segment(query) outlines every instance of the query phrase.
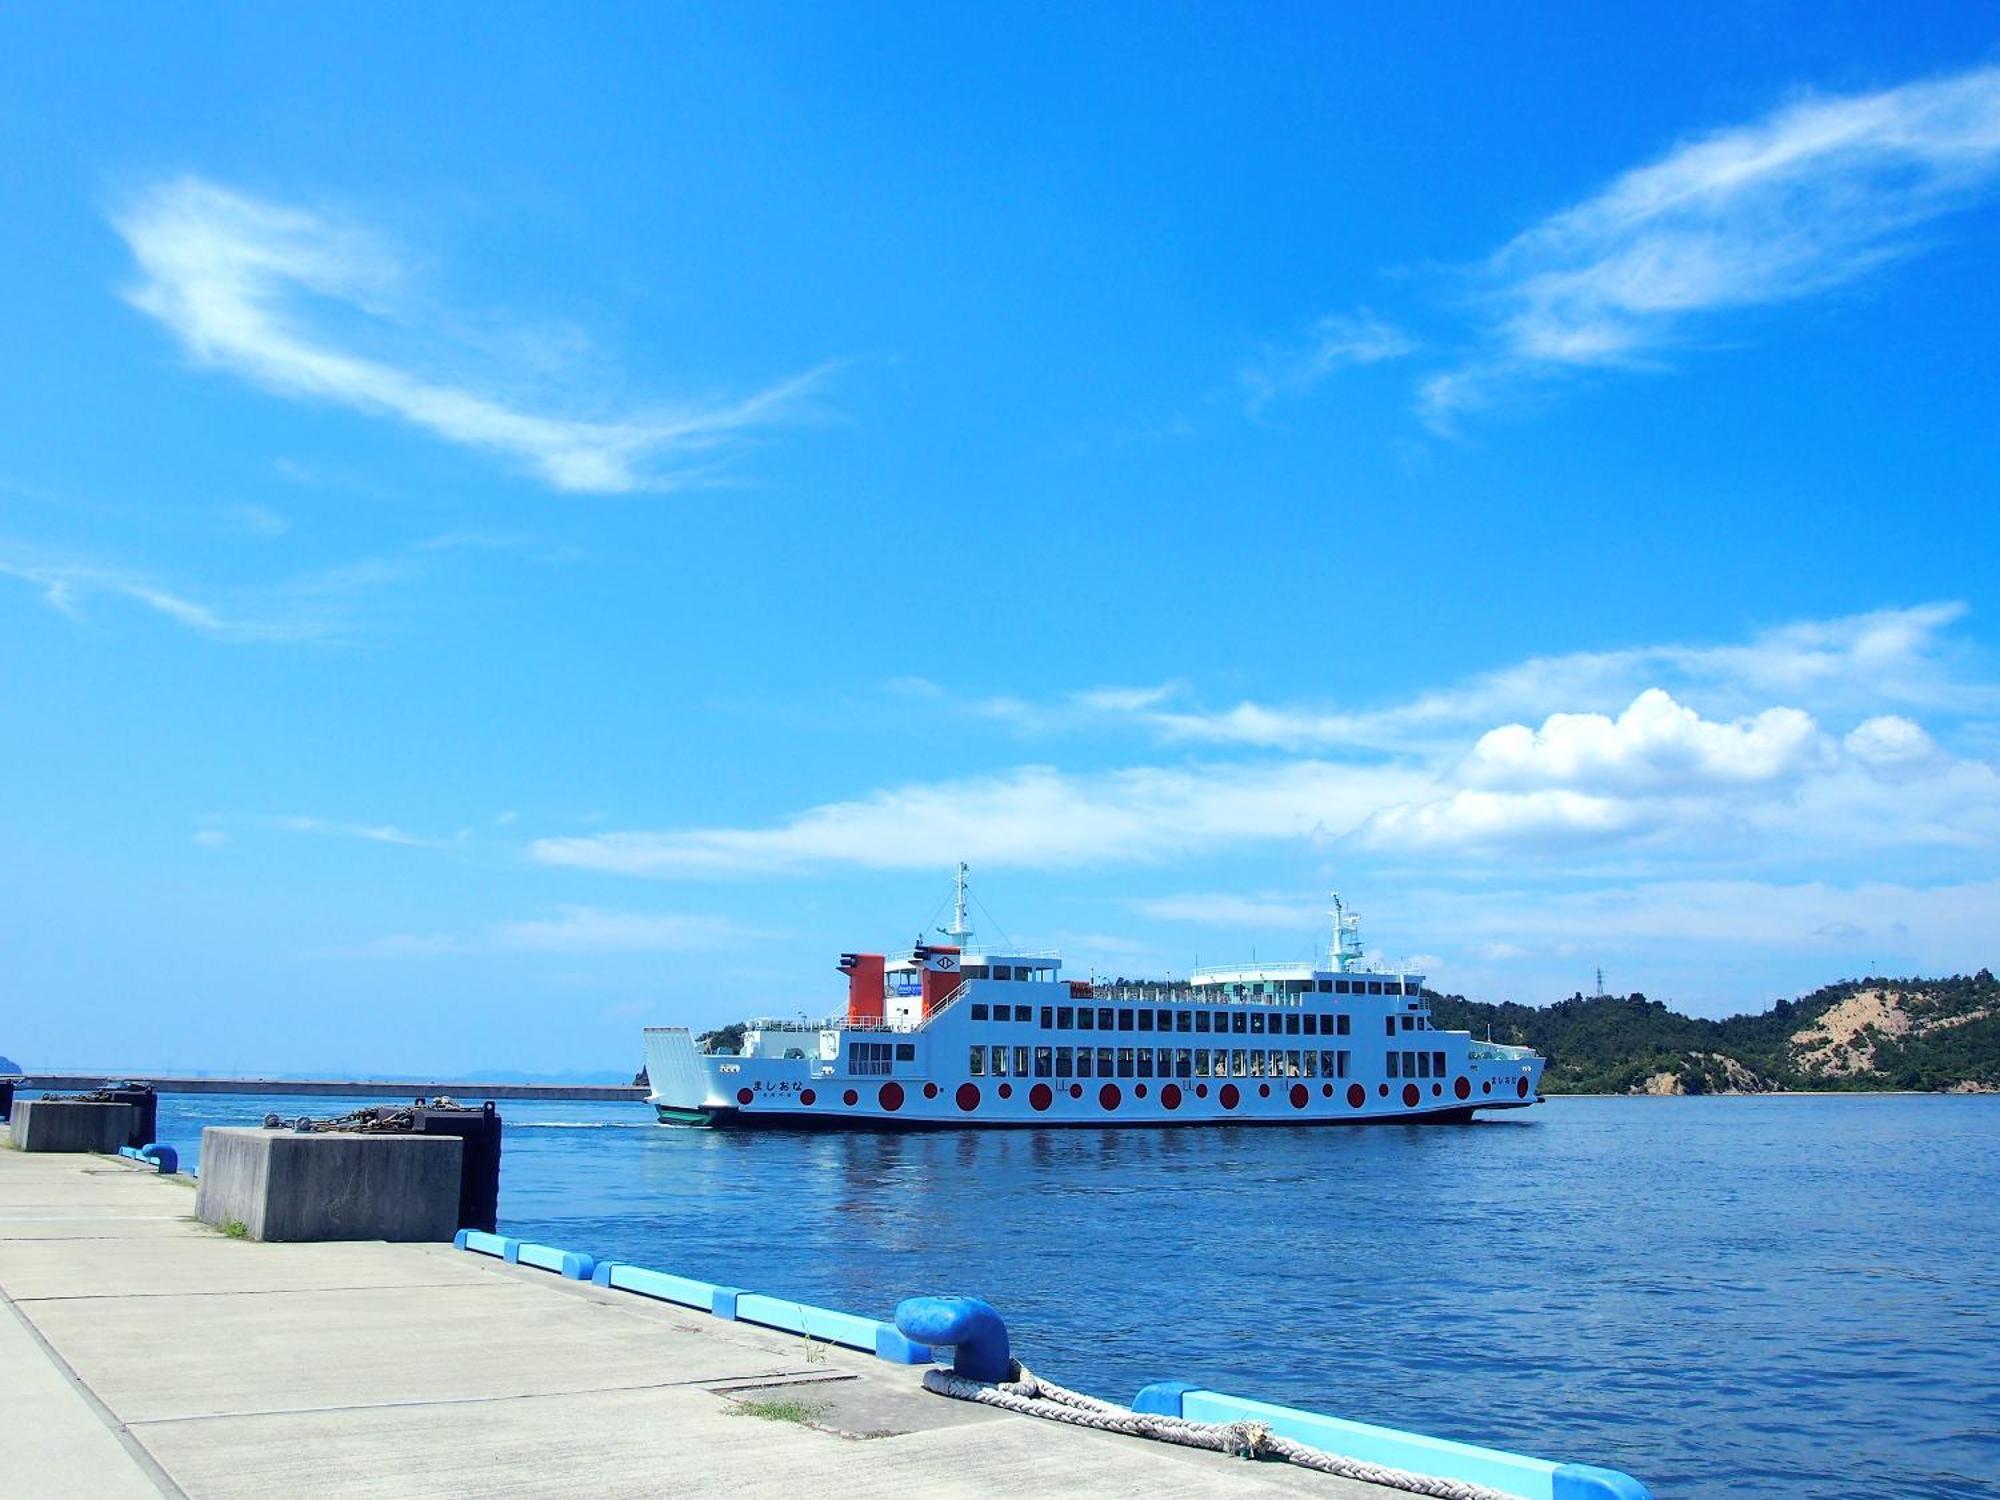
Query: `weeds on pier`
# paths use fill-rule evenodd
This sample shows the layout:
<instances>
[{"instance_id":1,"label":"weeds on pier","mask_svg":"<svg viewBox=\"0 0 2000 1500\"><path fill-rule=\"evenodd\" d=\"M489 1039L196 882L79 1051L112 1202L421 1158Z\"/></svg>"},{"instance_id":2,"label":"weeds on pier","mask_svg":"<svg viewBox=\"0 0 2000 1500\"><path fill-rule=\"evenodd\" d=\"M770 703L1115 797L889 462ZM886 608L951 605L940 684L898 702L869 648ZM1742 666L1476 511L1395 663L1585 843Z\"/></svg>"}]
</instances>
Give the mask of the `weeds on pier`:
<instances>
[{"instance_id":1,"label":"weeds on pier","mask_svg":"<svg viewBox=\"0 0 2000 1500\"><path fill-rule=\"evenodd\" d=\"M732 1414L805 1425L809 1425L827 1412L827 1403L811 1402L795 1398L769 1398L736 1403L732 1409Z\"/></svg>"}]
</instances>

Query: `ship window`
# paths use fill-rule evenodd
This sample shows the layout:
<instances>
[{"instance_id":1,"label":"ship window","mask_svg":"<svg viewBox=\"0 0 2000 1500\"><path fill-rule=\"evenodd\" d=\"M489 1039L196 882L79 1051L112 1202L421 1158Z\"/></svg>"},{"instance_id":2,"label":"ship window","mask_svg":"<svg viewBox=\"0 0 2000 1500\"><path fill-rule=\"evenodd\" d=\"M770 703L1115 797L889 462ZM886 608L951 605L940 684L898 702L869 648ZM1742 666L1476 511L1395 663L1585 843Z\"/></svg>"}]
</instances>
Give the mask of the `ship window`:
<instances>
[{"instance_id":1,"label":"ship window","mask_svg":"<svg viewBox=\"0 0 2000 1500\"><path fill-rule=\"evenodd\" d=\"M1316 982L1316 988L1317 992L1322 994L1331 993L1333 989L1333 981L1321 979Z\"/></svg>"},{"instance_id":2,"label":"ship window","mask_svg":"<svg viewBox=\"0 0 2000 1500\"><path fill-rule=\"evenodd\" d=\"M974 1046L970 1049L969 1074L974 1077L984 1076L985 1050L983 1046Z\"/></svg>"},{"instance_id":3,"label":"ship window","mask_svg":"<svg viewBox=\"0 0 2000 1500\"><path fill-rule=\"evenodd\" d=\"M1175 1069L1177 1076L1184 1079L1192 1076L1192 1054L1190 1049L1182 1048L1175 1051Z\"/></svg>"},{"instance_id":4,"label":"ship window","mask_svg":"<svg viewBox=\"0 0 2000 1500\"><path fill-rule=\"evenodd\" d=\"M1075 1017L1075 1011L1073 1007L1057 1007L1056 1018L1056 1029L1067 1030L1073 1028Z\"/></svg>"},{"instance_id":5,"label":"ship window","mask_svg":"<svg viewBox=\"0 0 2000 1500\"><path fill-rule=\"evenodd\" d=\"M1334 981L1334 989L1336 993L1343 994L1349 993L1349 982L1343 979Z\"/></svg>"},{"instance_id":6,"label":"ship window","mask_svg":"<svg viewBox=\"0 0 2000 1500\"><path fill-rule=\"evenodd\" d=\"M1076 1023L1077 1029L1089 1030L1093 1028L1095 1013L1091 1007L1079 1007L1076 1012Z\"/></svg>"},{"instance_id":7,"label":"ship window","mask_svg":"<svg viewBox=\"0 0 2000 1500\"><path fill-rule=\"evenodd\" d=\"M1347 1050L1339 1050L1336 1054L1336 1068L1337 1076L1342 1079L1349 1077L1351 1053Z\"/></svg>"},{"instance_id":8,"label":"ship window","mask_svg":"<svg viewBox=\"0 0 2000 1500\"><path fill-rule=\"evenodd\" d=\"M1316 1013L1308 1012L1303 1017L1302 1031L1306 1035L1317 1035L1319 1027L1319 1017Z\"/></svg>"},{"instance_id":9,"label":"ship window","mask_svg":"<svg viewBox=\"0 0 2000 1500\"><path fill-rule=\"evenodd\" d=\"M1015 972L1011 966L1003 965L996 965L993 969L994 978L1000 980L1012 980Z\"/></svg>"},{"instance_id":10,"label":"ship window","mask_svg":"<svg viewBox=\"0 0 2000 1500\"><path fill-rule=\"evenodd\" d=\"M1013 1051L1014 1057L1014 1076L1028 1076L1030 1064L1030 1049L1026 1047L1015 1047Z\"/></svg>"},{"instance_id":11,"label":"ship window","mask_svg":"<svg viewBox=\"0 0 2000 1500\"><path fill-rule=\"evenodd\" d=\"M971 1006L971 1020L976 1021L983 1021L989 1018L989 1007L985 1004L976 1003Z\"/></svg>"},{"instance_id":12,"label":"ship window","mask_svg":"<svg viewBox=\"0 0 2000 1500\"><path fill-rule=\"evenodd\" d=\"M1446 1072L1445 1054L1441 1051L1432 1053L1433 1063L1433 1076L1442 1078Z\"/></svg>"},{"instance_id":13,"label":"ship window","mask_svg":"<svg viewBox=\"0 0 2000 1500\"><path fill-rule=\"evenodd\" d=\"M1126 1008L1118 1010L1117 1021L1117 1030L1128 1032L1134 1030L1134 1013L1132 1009Z\"/></svg>"},{"instance_id":14,"label":"ship window","mask_svg":"<svg viewBox=\"0 0 2000 1500\"><path fill-rule=\"evenodd\" d=\"M1156 1021L1156 1030L1164 1032L1174 1030L1173 1013L1170 1009L1157 1012Z\"/></svg>"},{"instance_id":15,"label":"ship window","mask_svg":"<svg viewBox=\"0 0 2000 1500\"><path fill-rule=\"evenodd\" d=\"M1012 1006L1005 1004L997 1004L992 1006L992 1019L997 1022L1009 1022L1012 1018Z\"/></svg>"},{"instance_id":16,"label":"ship window","mask_svg":"<svg viewBox=\"0 0 2000 1500\"><path fill-rule=\"evenodd\" d=\"M848 1051L848 1070L850 1074L859 1076L888 1074L891 1069L892 1047L886 1043L850 1043Z\"/></svg>"},{"instance_id":17,"label":"ship window","mask_svg":"<svg viewBox=\"0 0 2000 1500\"><path fill-rule=\"evenodd\" d=\"M1134 1076L1134 1056L1133 1049L1129 1047L1117 1048L1116 1057L1117 1076L1123 1078L1130 1078Z\"/></svg>"},{"instance_id":18,"label":"ship window","mask_svg":"<svg viewBox=\"0 0 2000 1500\"><path fill-rule=\"evenodd\" d=\"M1114 1012L1109 1008L1097 1008L1097 1030L1114 1030Z\"/></svg>"},{"instance_id":19,"label":"ship window","mask_svg":"<svg viewBox=\"0 0 2000 1500\"><path fill-rule=\"evenodd\" d=\"M1192 1013L1185 1008L1175 1013L1175 1029L1181 1032L1189 1032L1192 1028Z\"/></svg>"},{"instance_id":20,"label":"ship window","mask_svg":"<svg viewBox=\"0 0 2000 1500\"><path fill-rule=\"evenodd\" d=\"M1203 1010L1194 1013L1194 1031L1202 1033L1211 1032L1211 1012Z\"/></svg>"},{"instance_id":21,"label":"ship window","mask_svg":"<svg viewBox=\"0 0 2000 1500\"><path fill-rule=\"evenodd\" d=\"M1287 1034L1299 1034L1301 1030L1301 1021L1299 1015L1292 1014L1285 1017L1285 1030Z\"/></svg>"},{"instance_id":22,"label":"ship window","mask_svg":"<svg viewBox=\"0 0 2000 1500\"><path fill-rule=\"evenodd\" d=\"M1054 1008L1049 1006L1042 1006L1040 1013L1040 1025L1042 1029L1053 1029L1055 1022L1055 1015Z\"/></svg>"},{"instance_id":23,"label":"ship window","mask_svg":"<svg viewBox=\"0 0 2000 1500\"><path fill-rule=\"evenodd\" d=\"M1231 1013L1230 1029L1233 1033L1240 1034L1247 1032L1249 1028L1249 1013L1240 1009Z\"/></svg>"},{"instance_id":24,"label":"ship window","mask_svg":"<svg viewBox=\"0 0 2000 1500\"><path fill-rule=\"evenodd\" d=\"M990 1057L989 1070L992 1076L1003 1077L1008 1075L1008 1062L1009 1050L1006 1046L996 1045L990 1048Z\"/></svg>"},{"instance_id":25,"label":"ship window","mask_svg":"<svg viewBox=\"0 0 2000 1500\"><path fill-rule=\"evenodd\" d=\"M1242 1049L1232 1049L1232 1055L1231 1072L1233 1077L1248 1077L1248 1054Z\"/></svg>"},{"instance_id":26,"label":"ship window","mask_svg":"<svg viewBox=\"0 0 2000 1500\"><path fill-rule=\"evenodd\" d=\"M1152 1048L1142 1048L1137 1051L1136 1059L1137 1067L1136 1077L1149 1078L1154 1076L1154 1054Z\"/></svg>"},{"instance_id":27,"label":"ship window","mask_svg":"<svg viewBox=\"0 0 2000 1500\"><path fill-rule=\"evenodd\" d=\"M1387 1059L1386 1076L1391 1079L1399 1078L1399 1061L1401 1054L1391 1051L1386 1054Z\"/></svg>"},{"instance_id":28,"label":"ship window","mask_svg":"<svg viewBox=\"0 0 2000 1500\"><path fill-rule=\"evenodd\" d=\"M1351 1019L1348 1014L1342 1013L1336 1017L1336 1034L1345 1036L1350 1034L1351 1026Z\"/></svg>"},{"instance_id":29,"label":"ship window","mask_svg":"<svg viewBox=\"0 0 2000 1500\"><path fill-rule=\"evenodd\" d=\"M1413 1030L1413 1018L1406 1015L1402 1017L1402 1029L1407 1032Z\"/></svg>"},{"instance_id":30,"label":"ship window","mask_svg":"<svg viewBox=\"0 0 2000 1500\"><path fill-rule=\"evenodd\" d=\"M1073 1052L1069 1046L1057 1046L1054 1055L1054 1076L1058 1078L1070 1078L1074 1070Z\"/></svg>"},{"instance_id":31,"label":"ship window","mask_svg":"<svg viewBox=\"0 0 2000 1500\"><path fill-rule=\"evenodd\" d=\"M1319 1066L1320 1054L1314 1051L1305 1051L1294 1056L1299 1059L1305 1077L1311 1078L1319 1076L1320 1070Z\"/></svg>"},{"instance_id":32,"label":"ship window","mask_svg":"<svg viewBox=\"0 0 2000 1500\"><path fill-rule=\"evenodd\" d=\"M1369 981L1369 993L1377 995L1385 993L1384 985L1379 981Z\"/></svg>"},{"instance_id":33,"label":"ship window","mask_svg":"<svg viewBox=\"0 0 2000 1500\"><path fill-rule=\"evenodd\" d=\"M1262 1034L1265 1030L1266 1015L1261 1011L1255 1011L1249 1015L1249 1031L1253 1034Z\"/></svg>"},{"instance_id":34,"label":"ship window","mask_svg":"<svg viewBox=\"0 0 2000 1500\"><path fill-rule=\"evenodd\" d=\"M1109 1078L1114 1076L1114 1049L1107 1047L1096 1048L1097 1056L1097 1076L1101 1078Z\"/></svg>"},{"instance_id":35,"label":"ship window","mask_svg":"<svg viewBox=\"0 0 2000 1500\"><path fill-rule=\"evenodd\" d=\"M1210 1050L1205 1048L1194 1050L1194 1076L1198 1078L1206 1078L1209 1074Z\"/></svg>"},{"instance_id":36,"label":"ship window","mask_svg":"<svg viewBox=\"0 0 2000 1500\"><path fill-rule=\"evenodd\" d=\"M901 1043L895 1045L895 1060L901 1062L913 1062L915 1058L915 1047L913 1043Z\"/></svg>"},{"instance_id":37,"label":"ship window","mask_svg":"<svg viewBox=\"0 0 2000 1500\"><path fill-rule=\"evenodd\" d=\"M1075 1057L1076 1077L1081 1078L1091 1078L1092 1074L1092 1049L1087 1047L1077 1048Z\"/></svg>"},{"instance_id":38,"label":"ship window","mask_svg":"<svg viewBox=\"0 0 2000 1500\"><path fill-rule=\"evenodd\" d=\"M1045 1046L1034 1048L1034 1077L1045 1078L1052 1076L1052 1048Z\"/></svg>"},{"instance_id":39,"label":"ship window","mask_svg":"<svg viewBox=\"0 0 2000 1500\"><path fill-rule=\"evenodd\" d=\"M1150 1032L1154 1030L1154 1013L1150 1010L1139 1010L1137 1013L1138 1031Z\"/></svg>"},{"instance_id":40,"label":"ship window","mask_svg":"<svg viewBox=\"0 0 2000 1500\"><path fill-rule=\"evenodd\" d=\"M1426 1079L1431 1076L1430 1057L1429 1052L1420 1052L1414 1055L1417 1063L1417 1077Z\"/></svg>"},{"instance_id":41,"label":"ship window","mask_svg":"<svg viewBox=\"0 0 2000 1500\"><path fill-rule=\"evenodd\" d=\"M1334 1052L1321 1050L1317 1055L1320 1072L1321 1076L1330 1078L1336 1076L1336 1056Z\"/></svg>"}]
</instances>

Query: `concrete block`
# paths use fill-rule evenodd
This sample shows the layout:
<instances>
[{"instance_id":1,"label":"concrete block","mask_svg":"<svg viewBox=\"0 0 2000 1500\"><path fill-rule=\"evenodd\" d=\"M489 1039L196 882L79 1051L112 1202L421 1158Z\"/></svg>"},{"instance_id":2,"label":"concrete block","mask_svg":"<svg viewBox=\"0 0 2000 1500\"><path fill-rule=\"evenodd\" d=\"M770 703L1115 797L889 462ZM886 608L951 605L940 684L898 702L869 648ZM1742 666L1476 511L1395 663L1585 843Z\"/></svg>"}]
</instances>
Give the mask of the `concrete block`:
<instances>
[{"instance_id":1,"label":"concrete block","mask_svg":"<svg viewBox=\"0 0 2000 1500\"><path fill-rule=\"evenodd\" d=\"M94 1152L115 1155L127 1142L135 1112L130 1104L40 1099L15 1102L10 1123L13 1145L18 1149L31 1152Z\"/></svg>"},{"instance_id":2,"label":"concrete block","mask_svg":"<svg viewBox=\"0 0 2000 1500\"><path fill-rule=\"evenodd\" d=\"M203 1132L195 1217L218 1228L241 1222L249 1239L280 1241L370 1240L451 1242L457 1229L462 1142L454 1136L314 1133L235 1127L206 1127Z\"/></svg>"}]
</instances>

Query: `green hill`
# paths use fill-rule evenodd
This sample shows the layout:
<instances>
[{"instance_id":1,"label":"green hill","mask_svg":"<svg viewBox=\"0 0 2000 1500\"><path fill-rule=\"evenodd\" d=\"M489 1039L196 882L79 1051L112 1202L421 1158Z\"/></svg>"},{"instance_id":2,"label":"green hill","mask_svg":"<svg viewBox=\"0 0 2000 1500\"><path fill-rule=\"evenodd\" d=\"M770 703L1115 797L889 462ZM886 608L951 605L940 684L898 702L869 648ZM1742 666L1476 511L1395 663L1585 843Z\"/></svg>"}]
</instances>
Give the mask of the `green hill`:
<instances>
[{"instance_id":1,"label":"green hill","mask_svg":"<svg viewBox=\"0 0 2000 1500\"><path fill-rule=\"evenodd\" d=\"M1500 1042L1533 1047L1550 1059L1543 1087L1549 1093L1697 1093L1813 1089L2000 1090L2000 981L1983 969L1972 977L1845 980L1761 1013L1713 1020L1684 1016L1641 994L1569 998L1544 1008L1467 1001L1457 996L1431 995L1436 1024Z\"/></svg>"}]
</instances>

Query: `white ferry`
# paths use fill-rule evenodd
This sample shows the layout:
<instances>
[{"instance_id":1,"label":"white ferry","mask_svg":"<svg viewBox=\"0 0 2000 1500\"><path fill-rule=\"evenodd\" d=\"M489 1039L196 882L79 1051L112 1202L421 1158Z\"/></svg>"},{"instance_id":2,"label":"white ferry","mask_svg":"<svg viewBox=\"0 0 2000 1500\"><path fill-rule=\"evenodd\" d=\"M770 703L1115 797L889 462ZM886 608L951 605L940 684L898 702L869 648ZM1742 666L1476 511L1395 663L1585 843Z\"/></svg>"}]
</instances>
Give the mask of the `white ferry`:
<instances>
[{"instance_id":1,"label":"white ferry","mask_svg":"<svg viewBox=\"0 0 2000 1500\"><path fill-rule=\"evenodd\" d=\"M904 956L849 952L839 959L849 985L846 1013L820 1021L751 1021L737 1053L702 1052L687 1027L647 1027L644 1046L651 1101L662 1123L741 1128L914 1128L1465 1121L1478 1109L1521 1108L1538 1102L1544 1059L1531 1049L1498 1045L1434 1027L1419 975L1367 967L1357 919L1334 894L1328 961L1198 968L1185 981L1065 981L1055 952L1005 951L976 945L967 910L967 867L960 864L949 944L918 943Z\"/></svg>"}]
</instances>

